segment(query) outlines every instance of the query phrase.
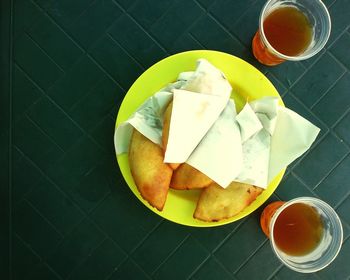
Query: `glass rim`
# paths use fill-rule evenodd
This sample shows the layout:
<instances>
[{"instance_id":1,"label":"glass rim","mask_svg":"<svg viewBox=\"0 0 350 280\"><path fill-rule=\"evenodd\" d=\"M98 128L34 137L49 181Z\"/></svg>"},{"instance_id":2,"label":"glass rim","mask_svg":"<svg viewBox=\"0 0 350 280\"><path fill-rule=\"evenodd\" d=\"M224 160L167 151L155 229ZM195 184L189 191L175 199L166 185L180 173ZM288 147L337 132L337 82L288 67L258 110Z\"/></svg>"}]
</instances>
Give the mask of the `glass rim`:
<instances>
[{"instance_id":1,"label":"glass rim","mask_svg":"<svg viewBox=\"0 0 350 280\"><path fill-rule=\"evenodd\" d=\"M275 254L281 262L289 268L295 271L305 273L312 273L321 270L329 265L337 256L342 246L343 236L343 229L341 221L338 215L334 209L329 204L318 198L312 197L299 197L290 200L286 202L278 208L272 217L269 225L270 237L270 243L273 250ZM306 269L300 269L291 265L285 261L278 251L275 244L273 231L273 227L278 217L282 211L291 205L298 203L303 203L308 204L308 202L315 202L320 204L329 210L334 214L335 220L339 223L340 227L339 229L340 239L341 240L340 245L332 258L328 262L321 266L313 269L304 270Z\"/></svg>"},{"instance_id":2,"label":"glass rim","mask_svg":"<svg viewBox=\"0 0 350 280\"><path fill-rule=\"evenodd\" d=\"M296 56L289 56L281 53L274 48L268 41L265 35L263 25L264 20L264 16L268 7L268 6L272 0L268 0L264 5L259 17L259 30L260 36L264 43L272 54L282 59L292 61L296 61L308 59L318 53L326 44L330 36L331 30L331 21L329 12L327 8L324 3L320 0L316 0L322 7L324 10L329 24L329 28L326 35L325 40L311 53L304 55L303 54Z\"/></svg>"}]
</instances>

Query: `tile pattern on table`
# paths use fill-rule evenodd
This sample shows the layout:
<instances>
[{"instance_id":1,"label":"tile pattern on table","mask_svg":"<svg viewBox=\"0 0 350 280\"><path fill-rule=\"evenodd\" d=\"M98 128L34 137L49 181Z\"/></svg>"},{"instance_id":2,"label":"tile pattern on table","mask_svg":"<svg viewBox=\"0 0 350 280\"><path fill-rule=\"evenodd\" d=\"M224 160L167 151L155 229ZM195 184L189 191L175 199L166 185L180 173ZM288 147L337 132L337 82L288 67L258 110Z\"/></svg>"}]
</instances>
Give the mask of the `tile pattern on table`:
<instances>
[{"instance_id":1,"label":"tile pattern on table","mask_svg":"<svg viewBox=\"0 0 350 280\"><path fill-rule=\"evenodd\" d=\"M251 40L258 25L258 15L265 0L234 1L180 0L153 1L133 0L59 0L15 0L13 4L12 46L12 99L11 132L1 133L1 143L11 138L11 194L12 216L11 271L12 279L165 279L296 279L305 277L282 267L270 249L268 241L259 228L258 222L262 207L247 218L218 228L189 228L163 220L143 206L128 189L120 173L115 159L112 138L117 111L128 88L144 70L159 60L171 54L192 49L214 49L236 55L251 63L265 73L282 95L286 105L318 125L322 130L311 150L292 164L277 191L264 205L276 199L286 200L303 195L320 197L336 208L344 224L345 234L344 246L334 264L323 271L306 277L313 279L344 279L350 277L349 265L350 193L346 179L350 169L349 153L350 141L349 127L350 115L350 55L349 0L327 0L333 25L331 38L324 51L311 60L295 63L288 62L273 68L263 66L256 62L250 51Z\"/></svg>"}]
</instances>

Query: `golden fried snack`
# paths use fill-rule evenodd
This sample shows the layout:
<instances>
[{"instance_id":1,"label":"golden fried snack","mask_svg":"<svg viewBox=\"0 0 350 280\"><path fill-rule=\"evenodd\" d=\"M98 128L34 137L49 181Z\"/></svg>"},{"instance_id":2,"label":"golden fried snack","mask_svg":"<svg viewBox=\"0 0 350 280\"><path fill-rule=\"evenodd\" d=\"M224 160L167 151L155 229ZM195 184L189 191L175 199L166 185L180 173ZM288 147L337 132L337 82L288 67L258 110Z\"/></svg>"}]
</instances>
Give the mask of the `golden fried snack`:
<instances>
[{"instance_id":1,"label":"golden fried snack","mask_svg":"<svg viewBox=\"0 0 350 280\"><path fill-rule=\"evenodd\" d=\"M162 143L164 152L165 152L167 145L169 134L170 122L171 118L172 108L173 102L170 102L165 111L163 117L163 124L162 139ZM168 163L173 170L177 169L179 167L180 163Z\"/></svg>"},{"instance_id":2,"label":"golden fried snack","mask_svg":"<svg viewBox=\"0 0 350 280\"><path fill-rule=\"evenodd\" d=\"M183 163L174 171L170 185L171 188L180 190L200 188L204 188L206 187L214 181L198 170L186 163Z\"/></svg>"},{"instance_id":3,"label":"golden fried snack","mask_svg":"<svg viewBox=\"0 0 350 280\"><path fill-rule=\"evenodd\" d=\"M246 184L236 182L232 182L226 189L222 188L218 184L214 183L209 186L203 190L199 198L194 214L194 218L205 221L212 222L232 217L241 212L245 208L250 205L263 190L261 188Z\"/></svg>"},{"instance_id":4,"label":"golden fried snack","mask_svg":"<svg viewBox=\"0 0 350 280\"><path fill-rule=\"evenodd\" d=\"M134 129L131 140L129 150L129 161L130 169L136 185L143 198L160 211L163 209L167 196L173 171L167 164L163 163L164 156L161 148L148 139L135 129Z\"/></svg>"}]
</instances>

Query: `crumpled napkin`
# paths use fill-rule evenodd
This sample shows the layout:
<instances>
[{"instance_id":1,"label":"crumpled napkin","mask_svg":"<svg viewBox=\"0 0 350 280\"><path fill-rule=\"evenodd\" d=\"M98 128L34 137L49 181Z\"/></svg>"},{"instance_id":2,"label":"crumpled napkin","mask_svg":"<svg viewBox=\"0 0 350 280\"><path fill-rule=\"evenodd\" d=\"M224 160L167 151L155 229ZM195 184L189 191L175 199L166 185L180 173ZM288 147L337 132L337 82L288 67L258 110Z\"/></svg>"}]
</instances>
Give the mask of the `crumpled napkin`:
<instances>
[{"instance_id":1,"label":"crumpled napkin","mask_svg":"<svg viewBox=\"0 0 350 280\"><path fill-rule=\"evenodd\" d=\"M132 114L128 120L122 123L116 128L114 136L114 143L117 156L128 151L131 136L133 128L137 129L142 134L153 142L161 146L162 144L163 115L166 107L173 98L172 90L180 88L185 82L185 80L181 80L169 85L150 97Z\"/></svg>"},{"instance_id":2,"label":"crumpled napkin","mask_svg":"<svg viewBox=\"0 0 350 280\"><path fill-rule=\"evenodd\" d=\"M161 145L163 114L169 102L174 100L167 149L165 153L165 162L172 162L177 163L186 162L205 174L223 187L227 187L232 181L242 182L265 188L279 172L294 160L310 148L320 130L308 121L296 113L279 105L277 97L265 97L246 104L238 115L233 100L229 99L231 91L231 87L223 74L206 60L200 59L195 72L184 72L179 74L178 81L167 86L145 101L128 120L117 127L115 132L114 139L117 154L127 152L133 127L155 143Z\"/></svg>"},{"instance_id":3,"label":"crumpled napkin","mask_svg":"<svg viewBox=\"0 0 350 280\"><path fill-rule=\"evenodd\" d=\"M310 122L291 110L279 105L277 97L265 97L246 104L236 119L239 124L241 129L243 153L243 166L240 174L233 180L254 185L264 188L269 184L278 173L306 151L308 150L316 138L320 130Z\"/></svg>"}]
</instances>

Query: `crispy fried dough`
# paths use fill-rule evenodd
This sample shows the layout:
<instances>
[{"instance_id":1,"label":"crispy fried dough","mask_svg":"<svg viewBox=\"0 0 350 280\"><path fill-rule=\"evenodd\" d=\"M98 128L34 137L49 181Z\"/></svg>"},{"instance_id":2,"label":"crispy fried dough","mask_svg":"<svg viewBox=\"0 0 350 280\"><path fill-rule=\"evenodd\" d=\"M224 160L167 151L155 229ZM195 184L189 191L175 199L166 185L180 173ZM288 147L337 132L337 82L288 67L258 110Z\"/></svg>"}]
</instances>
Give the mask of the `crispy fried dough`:
<instances>
[{"instance_id":1,"label":"crispy fried dough","mask_svg":"<svg viewBox=\"0 0 350 280\"><path fill-rule=\"evenodd\" d=\"M165 111L163 117L163 125L162 138L162 142L164 153L166 150L169 134L170 124L172 109L173 102L170 102ZM174 170L178 168L180 165L180 163L168 163L170 167Z\"/></svg>"},{"instance_id":2,"label":"crispy fried dough","mask_svg":"<svg viewBox=\"0 0 350 280\"><path fill-rule=\"evenodd\" d=\"M164 156L161 148L148 139L135 129L134 129L131 140L129 150L129 161L130 169L136 185L143 198L149 202L154 207L161 211L163 208L166 200L173 171L167 164L163 163Z\"/></svg>"},{"instance_id":3,"label":"crispy fried dough","mask_svg":"<svg viewBox=\"0 0 350 280\"><path fill-rule=\"evenodd\" d=\"M246 184L236 182L232 182L226 189L222 188L218 184L214 183L209 186L203 190L199 198L193 217L204 221L213 222L232 217L241 212L245 208L250 205L263 190L261 188Z\"/></svg>"},{"instance_id":4,"label":"crispy fried dough","mask_svg":"<svg viewBox=\"0 0 350 280\"><path fill-rule=\"evenodd\" d=\"M202 188L206 187L214 181L198 170L186 163L183 163L174 171L170 185L171 188L176 189L182 190L189 189Z\"/></svg>"}]
</instances>

